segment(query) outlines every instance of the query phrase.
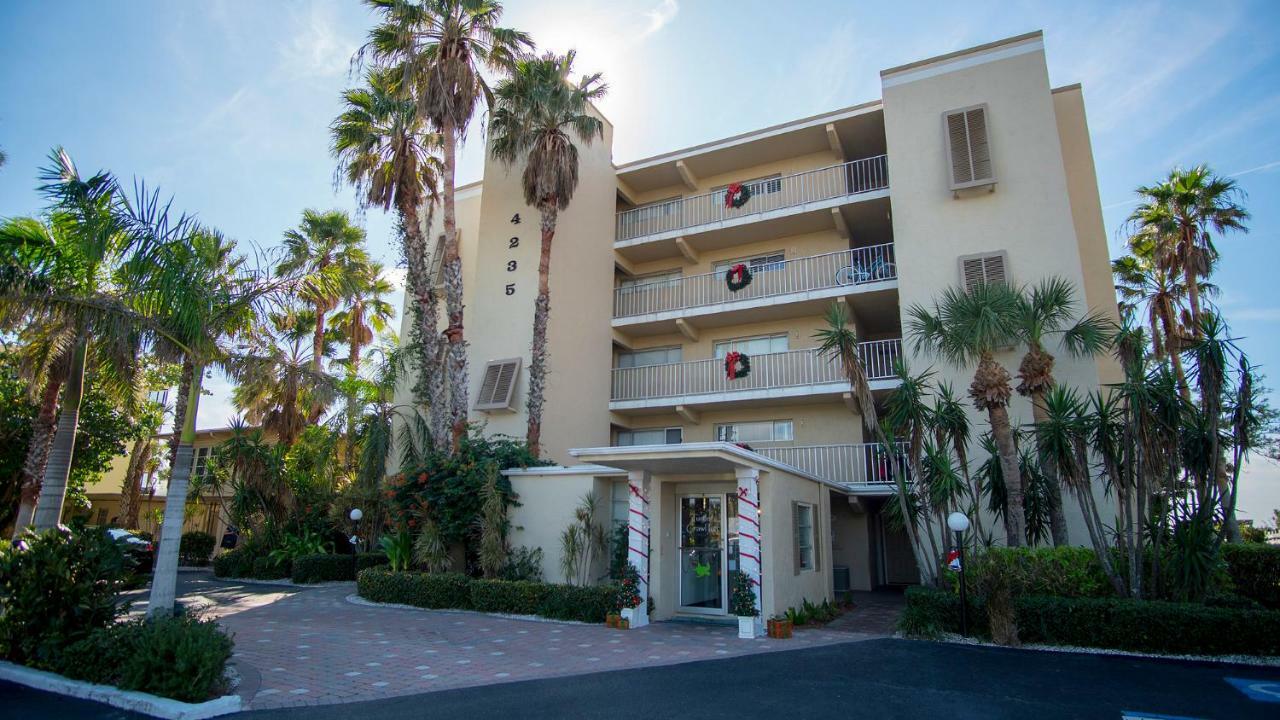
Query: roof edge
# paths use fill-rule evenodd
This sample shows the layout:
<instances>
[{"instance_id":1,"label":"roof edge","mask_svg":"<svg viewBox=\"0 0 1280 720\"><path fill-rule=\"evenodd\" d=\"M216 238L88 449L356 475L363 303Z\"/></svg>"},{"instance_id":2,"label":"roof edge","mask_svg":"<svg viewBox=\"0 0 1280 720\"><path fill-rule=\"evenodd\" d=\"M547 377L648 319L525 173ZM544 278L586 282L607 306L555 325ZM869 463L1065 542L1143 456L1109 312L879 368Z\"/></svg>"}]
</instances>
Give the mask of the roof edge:
<instances>
[{"instance_id":1,"label":"roof edge","mask_svg":"<svg viewBox=\"0 0 1280 720\"><path fill-rule=\"evenodd\" d=\"M921 68L930 65L950 61L968 55L980 53L1006 46L1015 44L1038 38L1043 39L1043 30L1036 30L1030 32L963 49L886 69L881 71L880 75L882 79L907 71Z\"/></svg>"}]
</instances>

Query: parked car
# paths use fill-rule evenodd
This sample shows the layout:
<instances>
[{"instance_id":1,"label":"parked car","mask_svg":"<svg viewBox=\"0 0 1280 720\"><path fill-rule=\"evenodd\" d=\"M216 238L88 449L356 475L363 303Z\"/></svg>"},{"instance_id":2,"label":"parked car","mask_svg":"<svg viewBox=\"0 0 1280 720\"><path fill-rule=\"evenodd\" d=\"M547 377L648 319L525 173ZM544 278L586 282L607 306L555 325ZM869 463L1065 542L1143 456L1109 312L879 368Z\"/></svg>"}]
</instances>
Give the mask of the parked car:
<instances>
[{"instance_id":1,"label":"parked car","mask_svg":"<svg viewBox=\"0 0 1280 720\"><path fill-rule=\"evenodd\" d=\"M152 572L155 556L155 547L154 543L125 529L119 528L108 528L107 532L110 537L122 546L128 556L136 562L134 569L138 574L144 574Z\"/></svg>"}]
</instances>

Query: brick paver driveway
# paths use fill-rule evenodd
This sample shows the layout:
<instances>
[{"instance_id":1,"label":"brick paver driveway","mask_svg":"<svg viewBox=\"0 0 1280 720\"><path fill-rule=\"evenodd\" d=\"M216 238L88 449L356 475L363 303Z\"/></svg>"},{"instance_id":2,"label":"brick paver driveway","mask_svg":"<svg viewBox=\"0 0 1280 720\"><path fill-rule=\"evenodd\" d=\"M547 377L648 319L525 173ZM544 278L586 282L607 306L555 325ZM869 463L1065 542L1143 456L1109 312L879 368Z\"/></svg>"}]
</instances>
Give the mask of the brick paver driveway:
<instances>
[{"instance_id":1,"label":"brick paver driveway","mask_svg":"<svg viewBox=\"0 0 1280 720\"><path fill-rule=\"evenodd\" d=\"M210 603L208 611L236 635L235 665L243 678L239 690L247 705L255 709L358 701L495 683L740 656L757 653L819 646L870 638L862 634L818 629L796 631L793 640L737 640L735 626L669 622L629 631L612 630L603 626L519 620L469 613L360 606L345 600L355 591L353 582L303 589L242 585L189 577L184 583L184 602Z\"/></svg>"}]
</instances>

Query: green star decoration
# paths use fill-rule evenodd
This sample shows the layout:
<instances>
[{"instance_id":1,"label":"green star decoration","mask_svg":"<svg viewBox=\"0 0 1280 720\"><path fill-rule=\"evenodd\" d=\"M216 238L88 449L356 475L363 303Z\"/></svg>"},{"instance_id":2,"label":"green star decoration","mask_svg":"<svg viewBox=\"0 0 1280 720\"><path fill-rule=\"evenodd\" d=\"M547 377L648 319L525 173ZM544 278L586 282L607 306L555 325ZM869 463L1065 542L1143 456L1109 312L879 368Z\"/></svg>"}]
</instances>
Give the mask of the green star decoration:
<instances>
[{"instance_id":1,"label":"green star decoration","mask_svg":"<svg viewBox=\"0 0 1280 720\"><path fill-rule=\"evenodd\" d=\"M694 566L695 573L697 577L707 577L710 575L711 569L709 564L699 564Z\"/></svg>"}]
</instances>

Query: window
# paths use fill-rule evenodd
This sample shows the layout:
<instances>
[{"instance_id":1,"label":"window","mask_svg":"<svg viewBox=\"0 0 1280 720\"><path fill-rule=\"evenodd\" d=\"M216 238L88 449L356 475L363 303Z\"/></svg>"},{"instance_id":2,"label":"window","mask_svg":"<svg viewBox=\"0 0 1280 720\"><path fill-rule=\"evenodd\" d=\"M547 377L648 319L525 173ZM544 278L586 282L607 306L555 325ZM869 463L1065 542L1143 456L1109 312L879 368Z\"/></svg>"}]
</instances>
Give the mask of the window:
<instances>
[{"instance_id":1,"label":"window","mask_svg":"<svg viewBox=\"0 0 1280 720\"><path fill-rule=\"evenodd\" d=\"M672 428L632 429L618 431L616 445L621 446L661 445L682 444L682 427Z\"/></svg>"},{"instance_id":2,"label":"window","mask_svg":"<svg viewBox=\"0 0 1280 720\"><path fill-rule=\"evenodd\" d=\"M619 352L617 368L630 368L672 364L681 362L683 348L679 346Z\"/></svg>"},{"instance_id":3,"label":"window","mask_svg":"<svg viewBox=\"0 0 1280 720\"><path fill-rule=\"evenodd\" d=\"M951 179L950 188L956 189L995 184L987 130L986 105L981 105L944 113L945 136L950 163Z\"/></svg>"},{"instance_id":4,"label":"window","mask_svg":"<svg viewBox=\"0 0 1280 720\"><path fill-rule=\"evenodd\" d=\"M793 427L793 420L770 420L750 422L718 424L715 427L717 441L726 442L749 443L788 442L794 440Z\"/></svg>"},{"instance_id":5,"label":"window","mask_svg":"<svg viewBox=\"0 0 1280 720\"><path fill-rule=\"evenodd\" d=\"M785 256L783 252L778 252L758 256L717 262L712 269L714 273L723 273L734 265L740 263L746 264L752 273L766 272L780 270L784 267Z\"/></svg>"},{"instance_id":6,"label":"window","mask_svg":"<svg viewBox=\"0 0 1280 720\"><path fill-rule=\"evenodd\" d=\"M491 361L486 366L475 407L478 410L510 410L515 386L517 382L522 362L522 358L512 358L508 359Z\"/></svg>"},{"instance_id":7,"label":"window","mask_svg":"<svg viewBox=\"0 0 1280 720\"><path fill-rule=\"evenodd\" d=\"M720 341L714 343L714 358L723 359L731 350L752 355L785 352L789 350L789 335L785 334L742 338Z\"/></svg>"},{"instance_id":8,"label":"window","mask_svg":"<svg viewBox=\"0 0 1280 720\"><path fill-rule=\"evenodd\" d=\"M795 538L795 573L808 570L817 570L816 534L814 525L816 516L813 505L802 503L792 503L793 523Z\"/></svg>"},{"instance_id":9,"label":"window","mask_svg":"<svg viewBox=\"0 0 1280 720\"><path fill-rule=\"evenodd\" d=\"M206 474L211 451L211 447L193 448L192 472L192 479L202 479Z\"/></svg>"},{"instance_id":10,"label":"window","mask_svg":"<svg viewBox=\"0 0 1280 720\"><path fill-rule=\"evenodd\" d=\"M959 257L961 281L966 291L970 291L979 284L1007 284L1007 253L1001 252L965 256Z\"/></svg>"},{"instance_id":11,"label":"window","mask_svg":"<svg viewBox=\"0 0 1280 720\"><path fill-rule=\"evenodd\" d=\"M628 480L614 480L611 486L611 527L615 528L619 526L628 524L630 496Z\"/></svg>"},{"instance_id":12,"label":"window","mask_svg":"<svg viewBox=\"0 0 1280 720\"><path fill-rule=\"evenodd\" d=\"M742 181L741 184L747 187L752 196L777 193L781 191L782 181L781 174L773 174L773 175ZM724 191L728 189L728 184L712 188L711 194L712 201L722 207L724 203Z\"/></svg>"}]
</instances>

